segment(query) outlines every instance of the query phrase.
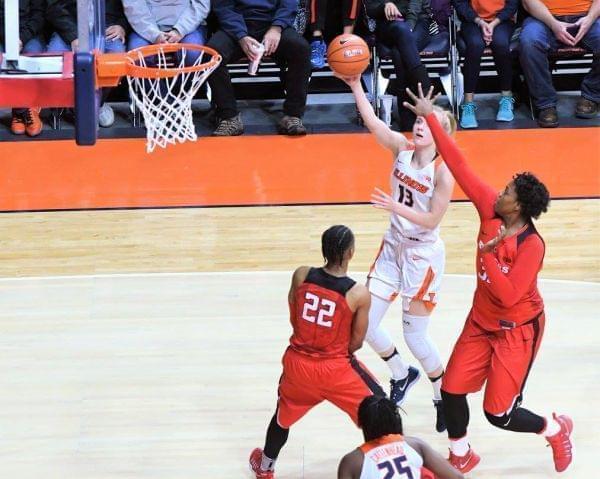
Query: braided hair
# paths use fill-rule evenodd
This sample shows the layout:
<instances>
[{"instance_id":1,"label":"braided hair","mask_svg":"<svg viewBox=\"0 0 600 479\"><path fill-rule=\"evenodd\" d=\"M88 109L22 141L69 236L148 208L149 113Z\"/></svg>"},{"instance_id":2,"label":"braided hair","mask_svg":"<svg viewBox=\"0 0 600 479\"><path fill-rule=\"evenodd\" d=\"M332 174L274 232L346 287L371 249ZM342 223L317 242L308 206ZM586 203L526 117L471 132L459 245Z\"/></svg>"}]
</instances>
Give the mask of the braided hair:
<instances>
[{"instance_id":1,"label":"braided hair","mask_svg":"<svg viewBox=\"0 0 600 479\"><path fill-rule=\"evenodd\" d=\"M335 225L327 229L322 235L322 253L326 263L326 266L333 266L342 264L345 252L354 245L354 235L349 227L342 225Z\"/></svg>"},{"instance_id":2,"label":"braided hair","mask_svg":"<svg viewBox=\"0 0 600 479\"><path fill-rule=\"evenodd\" d=\"M522 214L528 219L532 218L537 219L542 213L547 211L550 200L549 192L544 184L534 175L528 172L524 172L515 175L513 178L515 191L517 196L518 203L520 204Z\"/></svg>"},{"instance_id":3,"label":"braided hair","mask_svg":"<svg viewBox=\"0 0 600 479\"><path fill-rule=\"evenodd\" d=\"M402 421L397 408L393 401L385 397L373 395L365 398L361 403L358 410L358 425L362 428L365 441L370 441L389 434L403 434Z\"/></svg>"}]
</instances>

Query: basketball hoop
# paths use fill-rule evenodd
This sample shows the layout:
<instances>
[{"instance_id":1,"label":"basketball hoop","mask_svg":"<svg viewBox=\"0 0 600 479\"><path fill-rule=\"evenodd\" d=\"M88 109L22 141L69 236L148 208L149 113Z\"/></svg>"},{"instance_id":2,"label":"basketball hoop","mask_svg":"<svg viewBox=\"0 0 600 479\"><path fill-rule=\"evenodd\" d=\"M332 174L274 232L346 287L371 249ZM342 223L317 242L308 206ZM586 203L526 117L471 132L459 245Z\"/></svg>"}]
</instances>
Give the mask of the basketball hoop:
<instances>
[{"instance_id":1,"label":"basketball hoop","mask_svg":"<svg viewBox=\"0 0 600 479\"><path fill-rule=\"evenodd\" d=\"M127 77L131 97L142 114L147 132L147 152L151 152L158 146L164 148L169 144L174 144L197 140L192 114L192 101L200 87L221 61L221 57L215 50L201 45L189 44L166 44L146 45L123 54L103 54L97 56L97 87L115 86L123 75ZM186 66L186 59L198 55L191 65Z\"/></svg>"}]
</instances>

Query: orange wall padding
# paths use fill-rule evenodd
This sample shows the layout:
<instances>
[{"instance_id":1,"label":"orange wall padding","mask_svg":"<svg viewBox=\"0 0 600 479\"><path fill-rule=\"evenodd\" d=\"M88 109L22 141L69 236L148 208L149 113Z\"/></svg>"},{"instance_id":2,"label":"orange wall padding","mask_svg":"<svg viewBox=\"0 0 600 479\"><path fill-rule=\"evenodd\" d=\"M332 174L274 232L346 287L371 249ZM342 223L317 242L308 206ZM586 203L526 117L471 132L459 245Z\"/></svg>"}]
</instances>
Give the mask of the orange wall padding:
<instances>
[{"instance_id":1,"label":"orange wall padding","mask_svg":"<svg viewBox=\"0 0 600 479\"><path fill-rule=\"evenodd\" d=\"M300 138L276 136L246 136L231 138L206 138L147 154L143 139L99 140L94 147L78 147L71 141L3 142L0 146L1 170L0 177L0 211L11 211L94 208L114 208L322 203L368 202L374 186L387 188L391 157L369 134L315 134ZM596 197L600 195L600 128L560 128L551 130L533 129L458 132L456 136L458 143L475 169L496 188L501 188L515 172L526 170L536 173L547 185L553 197ZM465 199L457 186L453 199Z\"/></svg>"}]
</instances>

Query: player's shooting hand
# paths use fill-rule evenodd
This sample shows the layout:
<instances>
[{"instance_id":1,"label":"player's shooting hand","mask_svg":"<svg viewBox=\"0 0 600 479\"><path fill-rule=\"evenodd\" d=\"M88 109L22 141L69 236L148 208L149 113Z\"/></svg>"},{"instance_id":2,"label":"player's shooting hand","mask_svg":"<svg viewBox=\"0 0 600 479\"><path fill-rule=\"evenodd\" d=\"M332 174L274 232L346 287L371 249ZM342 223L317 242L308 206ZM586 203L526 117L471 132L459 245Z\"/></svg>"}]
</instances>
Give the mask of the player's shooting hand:
<instances>
[{"instance_id":1,"label":"player's shooting hand","mask_svg":"<svg viewBox=\"0 0 600 479\"><path fill-rule=\"evenodd\" d=\"M238 41L244 53L250 61L255 61L258 57L257 53L260 48L260 43L255 39L249 36L245 36Z\"/></svg>"},{"instance_id":2,"label":"player's shooting hand","mask_svg":"<svg viewBox=\"0 0 600 479\"><path fill-rule=\"evenodd\" d=\"M506 229L504 225L501 225L499 229L496 237L484 244L480 244L480 250L483 255L487 253L492 252L497 245L499 243L503 240L506 235Z\"/></svg>"},{"instance_id":3,"label":"player's shooting hand","mask_svg":"<svg viewBox=\"0 0 600 479\"><path fill-rule=\"evenodd\" d=\"M384 7L384 13L387 20L391 21L399 19L402 19L402 15L401 13L395 4L391 2L387 2Z\"/></svg>"},{"instance_id":4,"label":"player's shooting hand","mask_svg":"<svg viewBox=\"0 0 600 479\"><path fill-rule=\"evenodd\" d=\"M277 26L271 26L264 35L263 40L263 44L265 48L264 54L268 56L272 55L277 49L281 38L281 27Z\"/></svg>"},{"instance_id":5,"label":"player's shooting hand","mask_svg":"<svg viewBox=\"0 0 600 479\"><path fill-rule=\"evenodd\" d=\"M358 75L344 76L334 71L334 76L339 79L346 83L350 88L354 88L356 86L360 86L361 76L362 75Z\"/></svg>"},{"instance_id":6,"label":"player's shooting hand","mask_svg":"<svg viewBox=\"0 0 600 479\"><path fill-rule=\"evenodd\" d=\"M576 42L575 39L568 31L569 28L573 28L576 24L569 23L563 22L557 20L551 28L556 38L561 42L567 45L571 46L575 46Z\"/></svg>"},{"instance_id":7,"label":"player's shooting hand","mask_svg":"<svg viewBox=\"0 0 600 479\"><path fill-rule=\"evenodd\" d=\"M112 25L106 28L105 35L107 40L115 40L119 39L121 42L125 43L125 31L123 27L119 25Z\"/></svg>"},{"instance_id":8,"label":"player's shooting hand","mask_svg":"<svg viewBox=\"0 0 600 479\"><path fill-rule=\"evenodd\" d=\"M412 111L415 115L424 117L432 113L435 100L439 97L439 93L433 97L433 86L430 87L426 97L423 93L420 81L418 84L418 97L408 88L406 88L407 94L414 104L406 102L403 103L404 107Z\"/></svg>"},{"instance_id":9,"label":"player's shooting hand","mask_svg":"<svg viewBox=\"0 0 600 479\"><path fill-rule=\"evenodd\" d=\"M375 186L374 191L371 195L371 203L375 208L382 209L395 213L398 204L391 195L376 187Z\"/></svg>"}]
</instances>

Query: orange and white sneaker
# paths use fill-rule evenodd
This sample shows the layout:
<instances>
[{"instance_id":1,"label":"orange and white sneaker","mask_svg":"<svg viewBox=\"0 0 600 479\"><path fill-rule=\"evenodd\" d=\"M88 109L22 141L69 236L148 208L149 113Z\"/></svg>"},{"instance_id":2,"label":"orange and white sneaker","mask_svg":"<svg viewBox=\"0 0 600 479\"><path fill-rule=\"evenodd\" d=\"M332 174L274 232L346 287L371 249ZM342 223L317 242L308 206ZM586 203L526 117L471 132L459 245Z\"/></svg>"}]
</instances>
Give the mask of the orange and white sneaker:
<instances>
[{"instance_id":1,"label":"orange and white sneaker","mask_svg":"<svg viewBox=\"0 0 600 479\"><path fill-rule=\"evenodd\" d=\"M261 448L255 448L252 452L249 459L249 465L251 470L255 475L257 479L275 479L274 472L270 470L269 471L265 471L261 469L261 465L263 452Z\"/></svg>"},{"instance_id":2,"label":"orange and white sneaker","mask_svg":"<svg viewBox=\"0 0 600 479\"><path fill-rule=\"evenodd\" d=\"M26 132L26 128L24 120L21 114L17 111L13 110L12 112L11 125L10 129L13 134L18 135L22 135Z\"/></svg>"},{"instance_id":3,"label":"orange and white sneaker","mask_svg":"<svg viewBox=\"0 0 600 479\"><path fill-rule=\"evenodd\" d=\"M451 450L448 460L452 466L463 474L468 472L475 468L479 463L481 459L480 456L475 453L471 447L470 447L467 453L463 456L454 455Z\"/></svg>"},{"instance_id":4,"label":"orange and white sneaker","mask_svg":"<svg viewBox=\"0 0 600 479\"><path fill-rule=\"evenodd\" d=\"M553 451L553 458L555 466L555 470L558 472L562 472L567 469L572 461L573 455L573 446L570 437L573 430L573 421L569 416L565 415L558 416L553 412L553 419L560 425L561 429L557 434L546 438Z\"/></svg>"}]
</instances>

